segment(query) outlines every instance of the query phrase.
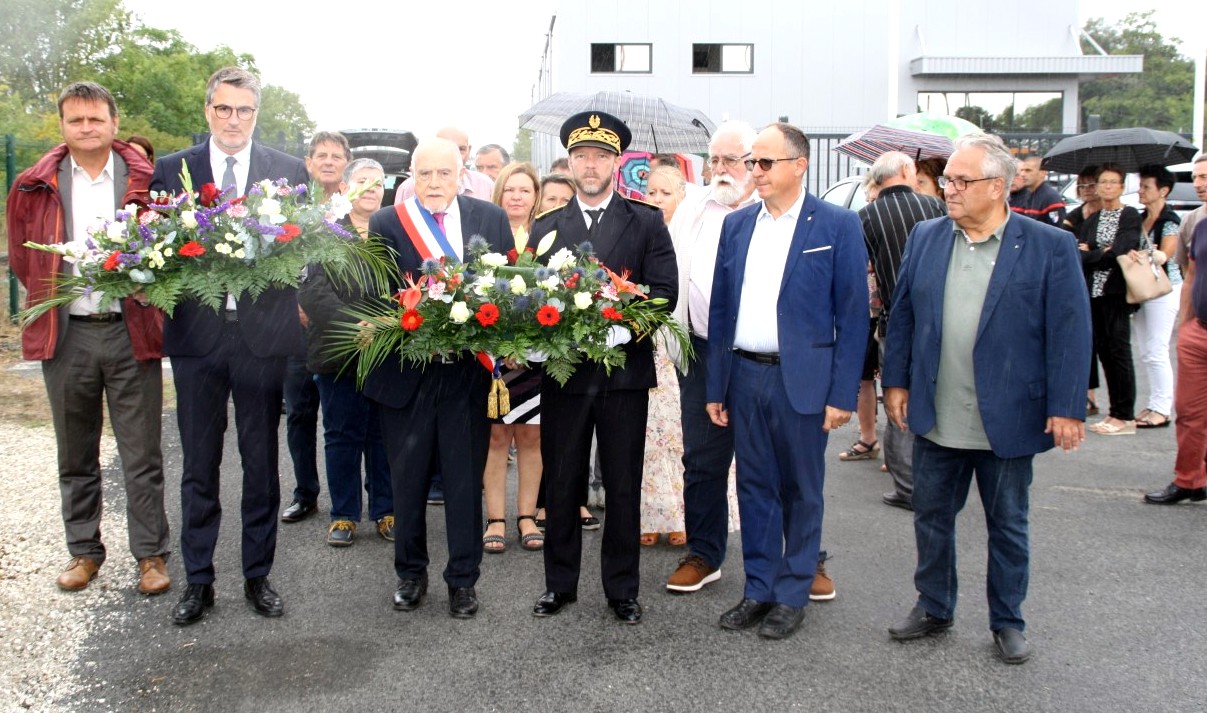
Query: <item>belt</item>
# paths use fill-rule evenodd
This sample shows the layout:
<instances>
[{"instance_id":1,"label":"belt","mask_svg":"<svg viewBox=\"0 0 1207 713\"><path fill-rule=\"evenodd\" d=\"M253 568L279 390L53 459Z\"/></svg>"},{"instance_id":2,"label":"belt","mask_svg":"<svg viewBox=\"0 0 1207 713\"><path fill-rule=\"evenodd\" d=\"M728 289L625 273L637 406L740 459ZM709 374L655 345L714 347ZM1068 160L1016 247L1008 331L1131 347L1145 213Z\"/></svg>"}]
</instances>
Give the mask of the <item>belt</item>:
<instances>
[{"instance_id":1,"label":"belt","mask_svg":"<svg viewBox=\"0 0 1207 713\"><path fill-rule=\"evenodd\" d=\"M780 361L780 354L772 353L760 353L747 351L736 347L733 351L737 356L765 365L779 365Z\"/></svg>"},{"instance_id":2,"label":"belt","mask_svg":"<svg viewBox=\"0 0 1207 713\"><path fill-rule=\"evenodd\" d=\"M101 313L82 315L70 314L68 318L72 321L76 321L94 323L113 323L123 321L122 313L118 312Z\"/></svg>"},{"instance_id":3,"label":"belt","mask_svg":"<svg viewBox=\"0 0 1207 713\"><path fill-rule=\"evenodd\" d=\"M223 315L224 321L227 323L234 323L239 321L238 314L236 310L224 310Z\"/></svg>"}]
</instances>

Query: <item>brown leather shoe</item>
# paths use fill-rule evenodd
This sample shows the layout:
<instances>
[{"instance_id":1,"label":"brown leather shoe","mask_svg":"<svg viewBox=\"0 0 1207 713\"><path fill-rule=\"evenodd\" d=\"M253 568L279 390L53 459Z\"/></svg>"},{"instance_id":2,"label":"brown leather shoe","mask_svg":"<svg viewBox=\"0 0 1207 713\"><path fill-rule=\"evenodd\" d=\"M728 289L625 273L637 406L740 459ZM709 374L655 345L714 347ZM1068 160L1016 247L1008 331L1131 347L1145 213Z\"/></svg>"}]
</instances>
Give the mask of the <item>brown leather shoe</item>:
<instances>
[{"instance_id":1,"label":"brown leather shoe","mask_svg":"<svg viewBox=\"0 0 1207 713\"><path fill-rule=\"evenodd\" d=\"M85 557L73 557L57 579L56 583L59 588L65 591L76 591L83 590L97 575L100 565L95 561Z\"/></svg>"},{"instance_id":2,"label":"brown leather shoe","mask_svg":"<svg viewBox=\"0 0 1207 713\"><path fill-rule=\"evenodd\" d=\"M150 596L161 594L169 590L171 581L166 571L166 563L164 558L160 556L154 556L139 560L138 564L140 575L138 586L138 591L142 594Z\"/></svg>"}]
</instances>

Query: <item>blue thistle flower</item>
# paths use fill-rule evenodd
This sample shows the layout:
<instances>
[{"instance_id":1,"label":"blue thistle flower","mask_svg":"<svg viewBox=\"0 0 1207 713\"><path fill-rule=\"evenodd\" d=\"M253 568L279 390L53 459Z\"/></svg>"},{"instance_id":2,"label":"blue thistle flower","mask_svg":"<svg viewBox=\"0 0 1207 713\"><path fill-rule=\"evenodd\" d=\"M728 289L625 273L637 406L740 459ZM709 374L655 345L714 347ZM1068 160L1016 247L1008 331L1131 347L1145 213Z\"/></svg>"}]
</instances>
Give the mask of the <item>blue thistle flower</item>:
<instances>
[{"instance_id":1,"label":"blue thistle flower","mask_svg":"<svg viewBox=\"0 0 1207 713\"><path fill-rule=\"evenodd\" d=\"M421 263L420 270L425 274L430 274L434 273L440 269L440 262L434 258L428 258Z\"/></svg>"},{"instance_id":2,"label":"blue thistle flower","mask_svg":"<svg viewBox=\"0 0 1207 713\"><path fill-rule=\"evenodd\" d=\"M526 295L518 295L514 301L514 305L516 309L521 310L525 310L530 306L531 302L530 298Z\"/></svg>"},{"instance_id":3,"label":"blue thistle flower","mask_svg":"<svg viewBox=\"0 0 1207 713\"><path fill-rule=\"evenodd\" d=\"M543 304L547 297L547 293L542 289L535 289L530 292L531 299L538 304Z\"/></svg>"},{"instance_id":4,"label":"blue thistle flower","mask_svg":"<svg viewBox=\"0 0 1207 713\"><path fill-rule=\"evenodd\" d=\"M501 293L507 293L510 289L510 285L509 281L504 278L496 278L494 286L494 290Z\"/></svg>"}]
</instances>

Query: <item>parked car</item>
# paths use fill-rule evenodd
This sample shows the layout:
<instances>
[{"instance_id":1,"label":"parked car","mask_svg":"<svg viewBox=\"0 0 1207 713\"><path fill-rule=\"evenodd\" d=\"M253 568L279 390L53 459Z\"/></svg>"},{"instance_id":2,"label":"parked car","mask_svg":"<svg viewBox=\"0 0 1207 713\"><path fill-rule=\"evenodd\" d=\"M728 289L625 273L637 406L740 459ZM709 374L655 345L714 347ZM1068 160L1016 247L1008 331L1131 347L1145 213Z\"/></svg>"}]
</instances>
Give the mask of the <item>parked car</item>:
<instances>
[{"instance_id":1,"label":"parked car","mask_svg":"<svg viewBox=\"0 0 1207 713\"><path fill-rule=\"evenodd\" d=\"M865 193L862 187L863 181L863 175L855 175L843 179L826 189L820 196L822 200L857 212L868 203Z\"/></svg>"},{"instance_id":2,"label":"parked car","mask_svg":"<svg viewBox=\"0 0 1207 713\"><path fill-rule=\"evenodd\" d=\"M409 131L378 129L354 129L341 131L348 140L354 158L371 158L382 164L385 176L383 206L393 205L396 190L409 176L410 156L419 142L413 133Z\"/></svg>"}]
</instances>

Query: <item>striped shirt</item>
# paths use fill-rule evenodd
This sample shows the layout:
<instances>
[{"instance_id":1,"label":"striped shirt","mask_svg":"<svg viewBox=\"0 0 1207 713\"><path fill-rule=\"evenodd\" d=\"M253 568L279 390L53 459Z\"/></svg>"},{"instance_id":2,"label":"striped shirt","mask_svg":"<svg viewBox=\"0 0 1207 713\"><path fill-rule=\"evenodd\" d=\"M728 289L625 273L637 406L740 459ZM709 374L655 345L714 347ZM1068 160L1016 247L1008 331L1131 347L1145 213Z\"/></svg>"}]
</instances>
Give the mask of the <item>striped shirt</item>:
<instances>
[{"instance_id":1,"label":"striped shirt","mask_svg":"<svg viewBox=\"0 0 1207 713\"><path fill-rule=\"evenodd\" d=\"M889 308L907 238L916 223L946 215L945 205L935 197L918 194L906 185L895 185L881 190L877 198L858 212L862 226L867 251L872 263L885 309Z\"/></svg>"}]
</instances>

